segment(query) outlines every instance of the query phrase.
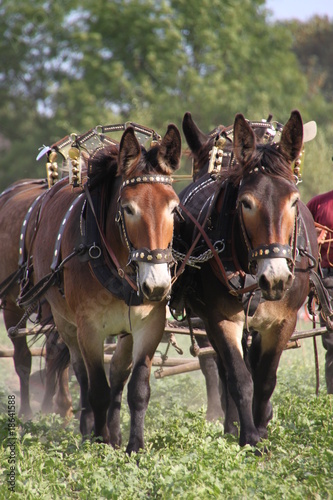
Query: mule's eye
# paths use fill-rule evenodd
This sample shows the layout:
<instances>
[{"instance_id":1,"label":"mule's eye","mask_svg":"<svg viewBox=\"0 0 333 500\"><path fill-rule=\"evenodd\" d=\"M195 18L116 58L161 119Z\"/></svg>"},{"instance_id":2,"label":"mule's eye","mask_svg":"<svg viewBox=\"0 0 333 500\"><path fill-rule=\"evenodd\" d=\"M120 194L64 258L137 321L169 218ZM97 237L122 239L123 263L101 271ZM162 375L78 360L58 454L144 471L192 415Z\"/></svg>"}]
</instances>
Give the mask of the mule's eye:
<instances>
[{"instance_id":1,"label":"mule's eye","mask_svg":"<svg viewBox=\"0 0 333 500\"><path fill-rule=\"evenodd\" d=\"M251 210L252 206L250 202L246 199L242 199L241 202L243 208L247 210Z\"/></svg>"},{"instance_id":2,"label":"mule's eye","mask_svg":"<svg viewBox=\"0 0 333 500\"><path fill-rule=\"evenodd\" d=\"M298 197L293 201L291 206L293 207L291 208L295 208L297 206L299 199Z\"/></svg>"},{"instance_id":3,"label":"mule's eye","mask_svg":"<svg viewBox=\"0 0 333 500\"><path fill-rule=\"evenodd\" d=\"M129 205L125 205L123 208L125 213L129 215L134 215L134 211L133 210Z\"/></svg>"},{"instance_id":4,"label":"mule's eye","mask_svg":"<svg viewBox=\"0 0 333 500\"><path fill-rule=\"evenodd\" d=\"M169 205L169 209L171 214L173 215L179 213L179 205L177 201L171 201Z\"/></svg>"}]
</instances>

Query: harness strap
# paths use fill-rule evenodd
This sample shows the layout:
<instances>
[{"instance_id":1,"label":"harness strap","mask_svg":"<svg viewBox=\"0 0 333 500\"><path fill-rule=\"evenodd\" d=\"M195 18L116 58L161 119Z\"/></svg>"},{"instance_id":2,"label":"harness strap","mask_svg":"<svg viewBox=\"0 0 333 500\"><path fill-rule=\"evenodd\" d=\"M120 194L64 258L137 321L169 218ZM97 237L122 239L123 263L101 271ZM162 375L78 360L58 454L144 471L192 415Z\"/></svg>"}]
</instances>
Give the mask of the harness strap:
<instances>
[{"instance_id":1,"label":"harness strap","mask_svg":"<svg viewBox=\"0 0 333 500\"><path fill-rule=\"evenodd\" d=\"M61 253L60 252L62 238L66 223L71 212L76 205L80 200L82 197L84 193L81 193L73 202L70 206L65 215L60 226L54 249L53 259L50 267L53 272L57 271L59 266L60 258ZM67 256L64 260L68 260ZM80 252L83 249L81 248Z\"/></svg>"},{"instance_id":2,"label":"harness strap","mask_svg":"<svg viewBox=\"0 0 333 500\"><path fill-rule=\"evenodd\" d=\"M257 288L257 284L254 284L245 288L239 289L240 290L235 289L230 285L229 280L222 262L221 261L216 250L207 235L204 229L187 209L180 203L180 207L195 225L198 229L199 233L194 241L191 246L183 261L181 266L177 272L176 278L183 272L186 262L189 258L200 236L202 236L212 253L215 260L215 262L223 280L223 284L225 284L229 290L229 293L236 295L241 295L254 290Z\"/></svg>"},{"instance_id":3,"label":"harness strap","mask_svg":"<svg viewBox=\"0 0 333 500\"><path fill-rule=\"evenodd\" d=\"M26 234L28 226L28 223L33 210L39 201L44 195L47 191L45 191L45 192L37 197L31 205L28 210L22 224L21 229L20 235L19 250L19 259L18 263L19 267L23 266L27 261L27 258L25 252L25 246Z\"/></svg>"},{"instance_id":4,"label":"harness strap","mask_svg":"<svg viewBox=\"0 0 333 500\"><path fill-rule=\"evenodd\" d=\"M127 281L134 291L138 292L138 287L122 268L120 265L118 260L115 254L107 242L97 217L89 189L87 184L85 183L84 188L90 208L95 219L97 227L101 237L101 239L107 251L109 256L114 264L117 270L119 276Z\"/></svg>"},{"instance_id":5,"label":"harness strap","mask_svg":"<svg viewBox=\"0 0 333 500\"><path fill-rule=\"evenodd\" d=\"M70 213L74 207L80 200L84 193L81 193L70 206L65 215L60 226L54 249L53 259L50 267L52 272L42 278L42 279L26 292L22 289L17 301L19 306L24 307L30 306L52 286L55 284L58 274L66 263L73 257L86 249L81 245L79 246L70 254L60 262L60 257L61 255L60 250L63 232ZM34 206L35 202L31 208Z\"/></svg>"},{"instance_id":6,"label":"harness strap","mask_svg":"<svg viewBox=\"0 0 333 500\"><path fill-rule=\"evenodd\" d=\"M214 195L211 200L210 205L202 225L195 218L187 209L183 203L179 202L179 208L181 208L187 216L193 223L198 230L198 232L192 243L190 248L185 256L179 269L178 269L174 279L175 281L179 276L179 275L183 273L185 266L189 260L189 259L201 236L203 237L212 253L218 257L218 254L213 246L204 229L211 212L213 205L213 201L216 197Z\"/></svg>"},{"instance_id":7,"label":"harness strap","mask_svg":"<svg viewBox=\"0 0 333 500\"><path fill-rule=\"evenodd\" d=\"M144 248L137 250L135 249L130 252L129 261L132 262L150 262L156 264L166 263L169 264L174 261L173 260L172 252L171 248L165 249L160 249L150 250L146 248Z\"/></svg>"},{"instance_id":8,"label":"harness strap","mask_svg":"<svg viewBox=\"0 0 333 500\"><path fill-rule=\"evenodd\" d=\"M21 267L11 274L1 283L0 284L0 299L3 299L11 288L15 282L19 281L23 275L24 269L25 268Z\"/></svg>"},{"instance_id":9,"label":"harness strap","mask_svg":"<svg viewBox=\"0 0 333 500\"><path fill-rule=\"evenodd\" d=\"M127 122L123 124L119 124L102 126L96 127L101 129L102 133L108 133L116 131L121 131L125 130L128 126L133 126L134 130L148 137L151 137L156 140L160 140L161 137L154 130L144 126L138 124L134 122Z\"/></svg>"},{"instance_id":10,"label":"harness strap","mask_svg":"<svg viewBox=\"0 0 333 500\"><path fill-rule=\"evenodd\" d=\"M249 253L249 260L258 260L268 258L281 258L292 259L292 248L288 245L283 245L276 243L269 245L262 245L254 249L251 249Z\"/></svg>"},{"instance_id":11,"label":"harness strap","mask_svg":"<svg viewBox=\"0 0 333 500\"><path fill-rule=\"evenodd\" d=\"M59 264L56 269L52 270L52 272L45 276L35 285L27 292L23 295L20 295L17 300L17 304L21 307L25 308L36 302L38 298L45 294L48 289L55 284L59 273L67 262L75 256L85 250L84 246L80 245Z\"/></svg>"},{"instance_id":12,"label":"harness strap","mask_svg":"<svg viewBox=\"0 0 333 500\"><path fill-rule=\"evenodd\" d=\"M181 203L179 205L180 207L195 225L199 231L199 232L186 255L179 269L176 274L176 280L183 271L186 264L188 260L200 237L202 236L212 253L215 260L214 261L221 276L217 276L223 284L227 286L229 293L233 295L242 295L248 292L254 291L258 286L257 284L252 284L246 288L236 289L231 286L223 264L215 248L211 242L204 229L204 228Z\"/></svg>"},{"instance_id":13,"label":"harness strap","mask_svg":"<svg viewBox=\"0 0 333 500\"><path fill-rule=\"evenodd\" d=\"M55 272L51 272L43 278L26 293L22 295L20 294L17 300L17 305L20 307L25 308L31 305L36 303L37 299L43 295L56 281L57 275Z\"/></svg>"},{"instance_id":14,"label":"harness strap","mask_svg":"<svg viewBox=\"0 0 333 500\"><path fill-rule=\"evenodd\" d=\"M309 277L310 281L314 286L318 296L319 302L321 306L324 316L329 327L332 328L333 320L333 314L331 298L320 277L317 272L316 273L312 268L309 272Z\"/></svg>"}]
</instances>

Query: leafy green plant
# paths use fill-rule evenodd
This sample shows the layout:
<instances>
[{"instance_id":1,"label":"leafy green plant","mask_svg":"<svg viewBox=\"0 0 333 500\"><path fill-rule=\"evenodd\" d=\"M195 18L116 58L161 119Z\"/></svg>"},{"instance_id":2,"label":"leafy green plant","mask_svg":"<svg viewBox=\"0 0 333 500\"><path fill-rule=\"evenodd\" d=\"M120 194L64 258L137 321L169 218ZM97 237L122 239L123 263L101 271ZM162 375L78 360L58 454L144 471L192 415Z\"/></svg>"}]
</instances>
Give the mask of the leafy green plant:
<instances>
[{"instance_id":1,"label":"leafy green plant","mask_svg":"<svg viewBox=\"0 0 333 500\"><path fill-rule=\"evenodd\" d=\"M333 397L327 396L324 381L324 351L318 341L321 385L318 398L315 394L315 375L311 340L305 340L301 349L288 351L283 354L278 374L277 387L273 397L274 416L269 426L268 438L260 445L262 452L265 445L266 452L258 457L250 446L240 448L235 437L224 435L221 423L206 423L205 418L205 384L200 372L159 379L151 378L151 401L147 412L145 425L146 447L141 453L127 456L124 447L118 450L93 442L81 440L78 420L74 418L65 426L63 420L55 415L44 416L37 414L31 422L16 421L16 452L15 493L9 492L7 481L9 449L7 406L8 389L3 383L0 392L0 499L23 498L30 500L43 499L148 499L177 499L194 500L211 498L246 499L320 499L331 498L333 487L333 427L332 423ZM123 441L127 441L129 429L129 417L125 396L122 414ZM70 389L77 401L77 384L72 380ZM0 359L0 376L3 371Z\"/></svg>"}]
</instances>

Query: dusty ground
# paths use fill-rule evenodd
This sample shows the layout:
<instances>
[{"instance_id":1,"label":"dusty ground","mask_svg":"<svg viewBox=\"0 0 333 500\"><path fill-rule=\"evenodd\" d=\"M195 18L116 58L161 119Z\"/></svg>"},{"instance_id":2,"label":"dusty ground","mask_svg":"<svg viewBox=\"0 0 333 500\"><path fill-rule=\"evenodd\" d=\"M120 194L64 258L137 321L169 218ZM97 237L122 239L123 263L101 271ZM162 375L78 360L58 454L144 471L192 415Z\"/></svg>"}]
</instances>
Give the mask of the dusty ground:
<instances>
[{"instance_id":1,"label":"dusty ground","mask_svg":"<svg viewBox=\"0 0 333 500\"><path fill-rule=\"evenodd\" d=\"M31 406L34 413L40 412L41 404L45 391L44 382L44 359L40 357L32 357L32 368L30 382L30 392ZM9 395L13 394L16 396L17 406L17 412L19 411L20 397L20 391L19 378L15 371L13 357L0 357L0 387ZM0 350L13 350L13 345L10 339L9 339L1 317L0 322ZM42 347L42 341L38 341L33 347ZM29 342L31 342L31 338L29 338Z\"/></svg>"}]
</instances>

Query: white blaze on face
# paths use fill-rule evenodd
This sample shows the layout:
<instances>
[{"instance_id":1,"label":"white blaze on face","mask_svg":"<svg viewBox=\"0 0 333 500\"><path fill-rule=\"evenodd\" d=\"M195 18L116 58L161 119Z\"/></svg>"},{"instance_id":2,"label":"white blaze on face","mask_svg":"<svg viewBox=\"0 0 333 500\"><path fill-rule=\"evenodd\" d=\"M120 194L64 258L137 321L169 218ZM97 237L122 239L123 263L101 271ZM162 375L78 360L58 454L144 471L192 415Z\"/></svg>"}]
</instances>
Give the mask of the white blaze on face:
<instances>
[{"instance_id":1,"label":"white blaze on face","mask_svg":"<svg viewBox=\"0 0 333 500\"><path fill-rule=\"evenodd\" d=\"M291 286L293 281L293 275L290 270L286 258L275 258L273 259L263 259L258 261L257 279L263 294L264 298L271 300L279 300Z\"/></svg>"},{"instance_id":2,"label":"white blaze on face","mask_svg":"<svg viewBox=\"0 0 333 500\"><path fill-rule=\"evenodd\" d=\"M140 287L145 297L149 300L162 300L169 292L171 288L171 275L169 270L169 266L167 263L159 264L153 264L142 262L138 262L138 278Z\"/></svg>"}]
</instances>

